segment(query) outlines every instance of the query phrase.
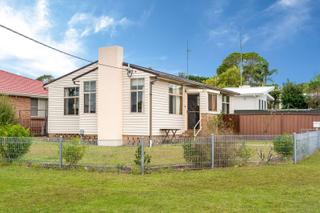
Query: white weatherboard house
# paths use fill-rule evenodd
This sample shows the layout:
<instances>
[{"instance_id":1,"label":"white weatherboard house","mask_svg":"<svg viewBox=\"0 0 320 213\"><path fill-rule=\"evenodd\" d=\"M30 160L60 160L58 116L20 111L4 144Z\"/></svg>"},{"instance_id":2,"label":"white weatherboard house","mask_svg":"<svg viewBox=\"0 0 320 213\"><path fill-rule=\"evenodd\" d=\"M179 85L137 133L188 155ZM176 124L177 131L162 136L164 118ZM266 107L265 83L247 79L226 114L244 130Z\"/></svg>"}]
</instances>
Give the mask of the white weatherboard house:
<instances>
[{"instance_id":1,"label":"white weatherboard house","mask_svg":"<svg viewBox=\"0 0 320 213\"><path fill-rule=\"evenodd\" d=\"M230 113L234 113L235 110L267 110L269 102L274 100L274 99L269 93L274 90L273 86L251 87L246 85L245 86L235 87L224 88L224 89L235 92L241 94L239 95L230 97L230 103L231 101L230 109Z\"/></svg>"},{"instance_id":2,"label":"white weatherboard house","mask_svg":"<svg viewBox=\"0 0 320 213\"><path fill-rule=\"evenodd\" d=\"M165 131L177 131L177 134L181 134L190 129L197 134L201 131L203 124L202 119L219 114L223 111L228 112L230 107L229 96L238 94L234 92L216 88L200 83L148 68L123 62L124 50L119 46L112 46L99 49L99 59L95 62L60 77L45 85L48 90L49 103L48 108L48 133L53 136L62 135L72 135L81 133L88 137L97 138L98 145L116 146L127 143L130 138L139 137L153 137L163 135Z\"/></svg>"}]
</instances>

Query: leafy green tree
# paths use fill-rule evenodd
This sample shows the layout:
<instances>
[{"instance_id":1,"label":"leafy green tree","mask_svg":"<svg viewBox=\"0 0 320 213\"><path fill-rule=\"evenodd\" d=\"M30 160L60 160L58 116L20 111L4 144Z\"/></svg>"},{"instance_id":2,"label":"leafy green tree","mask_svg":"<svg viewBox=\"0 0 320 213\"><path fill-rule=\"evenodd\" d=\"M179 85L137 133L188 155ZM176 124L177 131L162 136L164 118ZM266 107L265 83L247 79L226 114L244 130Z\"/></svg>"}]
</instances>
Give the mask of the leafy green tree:
<instances>
[{"instance_id":1,"label":"leafy green tree","mask_svg":"<svg viewBox=\"0 0 320 213\"><path fill-rule=\"evenodd\" d=\"M240 70L235 66L233 66L229 68L229 69L222 73L218 75L208 79L203 82L205 83L212 86L221 87L219 88L228 87L238 87L240 84Z\"/></svg>"},{"instance_id":2,"label":"leafy green tree","mask_svg":"<svg viewBox=\"0 0 320 213\"><path fill-rule=\"evenodd\" d=\"M315 76L310 82L306 84L306 92L308 95L307 101L310 108L320 108L320 74L319 74Z\"/></svg>"},{"instance_id":3,"label":"leafy green tree","mask_svg":"<svg viewBox=\"0 0 320 213\"><path fill-rule=\"evenodd\" d=\"M16 117L15 110L10 102L10 99L6 96L4 96L0 95L0 126L3 125L12 124L16 122L15 115Z\"/></svg>"},{"instance_id":4,"label":"leafy green tree","mask_svg":"<svg viewBox=\"0 0 320 213\"><path fill-rule=\"evenodd\" d=\"M242 55L243 67L243 82L244 84L248 84L254 86L261 86L267 84L268 81L272 81L271 75L272 76L276 71L275 69L271 70L269 68L269 63L262 57L257 53L253 52L249 52L247 53L243 53ZM234 66L235 66L239 69L240 69L241 63L241 53L235 52L233 53L232 53L223 60L222 64L218 67L217 71L217 75L220 75L224 73L229 69Z\"/></svg>"},{"instance_id":5,"label":"leafy green tree","mask_svg":"<svg viewBox=\"0 0 320 213\"><path fill-rule=\"evenodd\" d=\"M41 76L40 76L37 78L35 79L43 82L43 83L47 83L53 80L55 78L51 75L49 74L45 74Z\"/></svg>"},{"instance_id":6,"label":"leafy green tree","mask_svg":"<svg viewBox=\"0 0 320 213\"><path fill-rule=\"evenodd\" d=\"M282 104L282 108L287 109L304 109L308 107L306 100L306 96L304 94L303 89L303 85L301 84L296 84L288 80L286 81L288 82L284 83L281 94Z\"/></svg>"},{"instance_id":7,"label":"leafy green tree","mask_svg":"<svg viewBox=\"0 0 320 213\"><path fill-rule=\"evenodd\" d=\"M279 109L280 107L281 99L280 95L281 97L281 91L280 87L276 84L272 86L276 87L275 88L274 90L269 93L274 99L271 103L271 106L269 106L273 109Z\"/></svg>"}]
</instances>

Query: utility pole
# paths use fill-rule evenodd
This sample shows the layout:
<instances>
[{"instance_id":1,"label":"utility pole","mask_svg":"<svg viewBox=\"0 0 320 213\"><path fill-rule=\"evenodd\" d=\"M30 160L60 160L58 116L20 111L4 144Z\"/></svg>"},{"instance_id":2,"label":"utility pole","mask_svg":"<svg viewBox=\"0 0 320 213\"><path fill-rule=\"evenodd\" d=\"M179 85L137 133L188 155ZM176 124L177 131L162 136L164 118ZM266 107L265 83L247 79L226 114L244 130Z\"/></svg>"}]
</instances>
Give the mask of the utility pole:
<instances>
[{"instance_id":1,"label":"utility pole","mask_svg":"<svg viewBox=\"0 0 320 213\"><path fill-rule=\"evenodd\" d=\"M242 86L243 78L242 80L243 68L243 58L242 43L242 37L241 28L240 30L240 39L239 37L240 45L240 58L241 56L240 61L241 59L240 64L240 86Z\"/></svg>"},{"instance_id":2,"label":"utility pole","mask_svg":"<svg viewBox=\"0 0 320 213\"><path fill-rule=\"evenodd\" d=\"M186 76L188 79L189 71L189 54L191 51L189 48L188 39L187 42L187 46L186 53L187 61Z\"/></svg>"}]
</instances>

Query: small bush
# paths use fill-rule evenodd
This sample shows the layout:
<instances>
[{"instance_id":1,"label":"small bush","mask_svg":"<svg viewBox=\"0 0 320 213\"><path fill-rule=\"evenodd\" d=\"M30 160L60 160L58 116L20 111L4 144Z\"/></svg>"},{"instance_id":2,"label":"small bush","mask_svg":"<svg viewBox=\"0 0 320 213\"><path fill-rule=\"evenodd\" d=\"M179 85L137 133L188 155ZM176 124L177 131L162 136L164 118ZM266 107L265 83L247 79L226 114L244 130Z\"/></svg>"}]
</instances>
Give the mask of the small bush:
<instances>
[{"instance_id":1,"label":"small bush","mask_svg":"<svg viewBox=\"0 0 320 213\"><path fill-rule=\"evenodd\" d=\"M237 156L240 158L239 163L240 166L246 165L251 157L252 157L252 149L250 149L244 142L237 151Z\"/></svg>"},{"instance_id":2,"label":"small bush","mask_svg":"<svg viewBox=\"0 0 320 213\"><path fill-rule=\"evenodd\" d=\"M80 140L77 136L77 138L74 138L70 141L65 142L63 145L63 149L62 154L63 158L65 161L69 166L73 166L77 164L83 157L85 153L85 148L84 146L80 144Z\"/></svg>"},{"instance_id":3,"label":"small bush","mask_svg":"<svg viewBox=\"0 0 320 213\"><path fill-rule=\"evenodd\" d=\"M191 140L186 142L185 142L183 146L185 160L190 163L193 163L195 167L199 167L210 166L211 164L211 157L212 159L211 152L212 148L211 147L211 143L196 143ZM215 142L214 153L214 166L217 167L226 167L235 165L236 158L237 154L237 149L235 148L235 144L231 142Z\"/></svg>"},{"instance_id":4,"label":"small bush","mask_svg":"<svg viewBox=\"0 0 320 213\"><path fill-rule=\"evenodd\" d=\"M273 141L274 149L276 152L284 157L287 157L292 155L293 154L293 150L294 146L293 139L291 135L283 135L276 137Z\"/></svg>"},{"instance_id":5,"label":"small bush","mask_svg":"<svg viewBox=\"0 0 320 213\"><path fill-rule=\"evenodd\" d=\"M136 150L135 154L135 158L134 163L138 166L142 165L141 164L142 157L141 153L142 149L141 151L142 148L140 144L139 144L138 148ZM151 155L147 154L145 150L144 151L144 166L147 167L147 166L151 161Z\"/></svg>"},{"instance_id":6,"label":"small bush","mask_svg":"<svg viewBox=\"0 0 320 213\"><path fill-rule=\"evenodd\" d=\"M0 154L3 160L4 160L11 163L12 161L17 159L27 153L31 145L31 140L29 130L22 127L23 126L10 124L11 125L6 125L0 126Z\"/></svg>"},{"instance_id":7,"label":"small bush","mask_svg":"<svg viewBox=\"0 0 320 213\"><path fill-rule=\"evenodd\" d=\"M9 98L6 96L0 95L0 126L4 125L13 124L15 123L15 110L10 102Z\"/></svg>"},{"instance_id":8,"label":"small bush","mask_svg":"<svg viewBox=\"0 0 320 213\"><path fill-rule=\"evenodd\" d=\"M200 166L205 163L207 163L207 164L211 162L211 144L207 144L193 143L192 141L188 141L183 144L184 156L185 160L190 163L193 163L196 167Z\"/></svg>"}]
</instances>

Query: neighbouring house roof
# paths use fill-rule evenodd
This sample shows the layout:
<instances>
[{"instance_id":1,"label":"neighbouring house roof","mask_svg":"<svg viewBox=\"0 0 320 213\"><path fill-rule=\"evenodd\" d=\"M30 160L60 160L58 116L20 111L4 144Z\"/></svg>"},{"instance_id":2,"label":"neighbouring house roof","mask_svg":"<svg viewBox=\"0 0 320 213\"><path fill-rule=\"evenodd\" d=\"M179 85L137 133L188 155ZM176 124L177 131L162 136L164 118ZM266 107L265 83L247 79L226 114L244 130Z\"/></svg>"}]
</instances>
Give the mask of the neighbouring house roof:
<instances>
[{"instance_id":1,"label":"neighbouring house roof","mask_svg":"<svg viewBox=\"0 0 320 213\"><path fill-rule=\"evenodd\" d=\"M230 87L224 88L224 89L235 92L240 94L240 96L252 96L263 95L267 95L268 98L272 100L273 100L273 97L268 93L274 90L274 87L272 86L268 86L254 87L246 86L242 86L240 87Z\"/></svg>"},{"instance_id":2,"label":"neighbouring house roof","mask_svg":"<svg viewBox=\"0 0 320 213\"><path fill-rule=\"evenodd\" d=\"M132 64L126 63L128 62L123 62L123 66L129 67L130 65L130 68L135 69L152 74L158 77L162 78L179 82L187 86L194 86L202 88L210 89L219 91L224 94L233 95L239 95L239 93L229 90L227 90L211 86L198 82L181 77L171 74L145 67L138 65ZM71 72L56 79L50 82L45 84L45 86L64 77L74 73L82 69L87 67L92 66L92 69L80 75L73 78L72 80L74 81L79 78L96 70L98 66L98 61L89 64Z\"/></svg>"},{"instance_id":3,"label":"neighbouring house roof","mask_svg":"<svg viewBox=\"0 0 320 213\"><path fill-rule=\"evenodd\" d=\"M43 84L41 81L35 80L15 74L6 71L0 70L0 94L19 96L32 97L36 97L47 98L48 92L43 88Z\"/></svg>"}]
</instances>

